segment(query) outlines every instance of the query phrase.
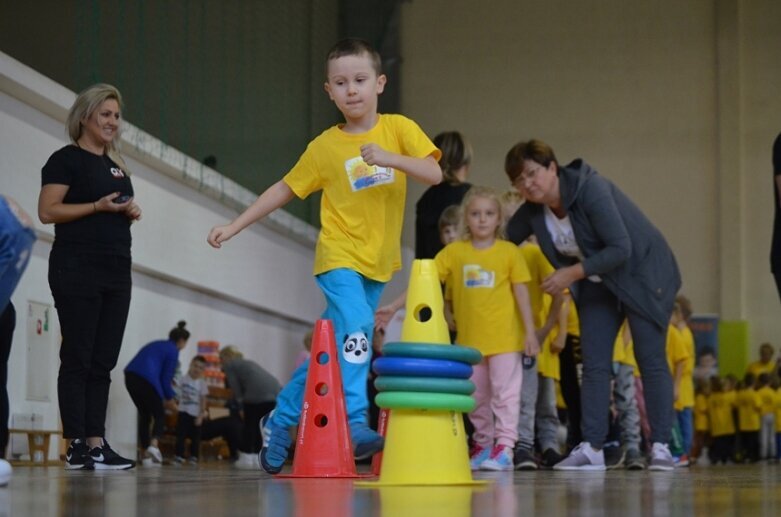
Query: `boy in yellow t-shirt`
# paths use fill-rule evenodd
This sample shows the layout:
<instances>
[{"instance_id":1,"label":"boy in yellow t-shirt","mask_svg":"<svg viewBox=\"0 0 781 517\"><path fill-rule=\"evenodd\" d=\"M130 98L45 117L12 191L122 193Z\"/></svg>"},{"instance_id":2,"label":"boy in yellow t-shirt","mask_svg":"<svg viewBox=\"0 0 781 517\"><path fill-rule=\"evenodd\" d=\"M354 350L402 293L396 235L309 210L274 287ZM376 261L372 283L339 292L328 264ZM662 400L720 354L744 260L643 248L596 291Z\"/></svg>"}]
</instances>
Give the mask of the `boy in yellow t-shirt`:
<instances>
[{"instance_id":1,"label":"boy in yellow t-shirt","mask_svg":"<svg viewBox=\"0 0 781 517\"><path fill-rule=\"evenodd\" d=\"M674 406L683 444L684 454L688 456L691 450L693 442L693 411L695 403L693 375L695 363L695 346L693 334L687 323L692 313L690 301L684 295L677 295L673 314L673 318L680 335L686 354L682 369L676 398ZM679 463L681 465L687 464L688 458L681 457Z\"/></svg>"},{"instance_id":2,"label":"boy in yellow t-shirt","mask_svg":"<svg viewBox=\"0 0 781 517\"><path fill-rule=\"evenodd\" d=\"M759 431L761 426L760 409L760 399L754 385L756 380L752 374L746 374L741 384L737 387L735 399L738 412L738 430L740 434L740 450L736 451L736 458L740 460L754 462L758 461L759 457Z\"/></svg>"},{"instance_id":3,"label":"boy in yellow t-shirt","mask_svg":"<svg viewBox=\"0 0 781 517\"><path fill-rule=\"evenodd\" d=\"M736 428L733 413L735 397L731 392L725 390L724 381L716 375L710 378L711 388L711 393L708 399L708 416L710 424L711 444L709 448L709 459L712 464L722 463L726 464L733 454Z\"/></svg>"},{"instance_id":4,"label":"boy in yellow t-shirt","mask_svg":"<svg viewBox=\"0 0 781 517\"><path fill-rule=\"evenodd\" d=\"M757 379L756 390L760 403L760 414L759 449L759 459L774 459L776 456L775 423L775 391L770 384L770 375L763 373Z\"/></svg>"},{"instance_id":5,"label":"boy in yellow t-shirt","mask_svg":"<svg viewBox=\"0 0 781 517\"><path fill-rule=\"evenodd\" d=\"M695 391L695 400L693 420L694 420L694 433L693 444L690 453L690 460L692 463L696 462L709 439L710 435L710 424L708 410L708 398L710 394L710 384L708 380L704 379L698 379Z\"/></svg>"},{"instance_id":6,"label":"boy in yellow t-shirt","mask_svg":"<svg viewBox=\"0 0 781 517\"><path fill-rule=\"evenodd\" d=\"M378 114L377 109L378 97L384 90L387 78L381 73L381 57L367 42L355 39L345 39L333 46L326 59L326 91L346 121L328 129L310 143L295 165L284 177L261 194L253 204L228 225L214 227L207 238L209 244L217 248L246 227L286 204L295 197L304 198L315 191L322 191L320 218L322 226L315 249L314 276L326 299L326 310L321 317L332 320L340 350L339 359L352 442L356 457L366 457L382 449L384 439L368 427L366 382L371 355L375 311L385 284L401 265L400 239L405 201L407 175L426 184L438 184L443 177L438 162L441 153L414 121L400 115ZM281 471L290 446L289 428L298 423L308 367L308 360L294 374L292 379L279 394L275 411L261 421L264 438L260 461L264 470L273 474Z\"/></svg>"}]
</instances>

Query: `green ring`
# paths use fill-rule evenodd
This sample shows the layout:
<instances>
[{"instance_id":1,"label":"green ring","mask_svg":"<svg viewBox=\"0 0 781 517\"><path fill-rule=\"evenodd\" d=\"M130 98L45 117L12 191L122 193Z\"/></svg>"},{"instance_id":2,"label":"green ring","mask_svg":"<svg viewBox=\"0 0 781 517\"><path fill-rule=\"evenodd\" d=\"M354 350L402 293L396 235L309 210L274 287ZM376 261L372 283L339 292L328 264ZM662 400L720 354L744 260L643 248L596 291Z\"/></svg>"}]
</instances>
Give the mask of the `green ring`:
<instances>
[{"instance_id":1,"label":"green ring","mask_svg":"<svg viewBox=\"0 0 781 517\"><path fill-rule=\"evenodd\" d=\"M390 357L410 357L419 358L442 359L462 362L474 365L480 363L482 359L482 355L477 349L459 345L431 344L426 343L404 342L389 342L384 345L382 349L382 355Z\"/></svg>"},{"instance_id":2,"label":"green ring","mask_svg":"<svg viewBox=\"0 0 781 517\"><path fill-rule=\"evenodd\" d=\"M475 390L475 385L471 380L465 379L429 377L385 376L378 376L374 381L375 388L381 392L393 391L402 392L420 392L471 395Z\"/></svg>"},{"instance_id":3,"label":"green ring","mask_svg":"<svg viewBox=\"0 0 781 517\"><path fill-rule=\"evenodd\" d=\"M382 392L377 395L375 399L376 404L381 408L402 409L442 410L446 411L469 412L473 411L476 405L475 401L472 397L465 395L436 393L416 392Z\"/></svg>"}]
</instances>

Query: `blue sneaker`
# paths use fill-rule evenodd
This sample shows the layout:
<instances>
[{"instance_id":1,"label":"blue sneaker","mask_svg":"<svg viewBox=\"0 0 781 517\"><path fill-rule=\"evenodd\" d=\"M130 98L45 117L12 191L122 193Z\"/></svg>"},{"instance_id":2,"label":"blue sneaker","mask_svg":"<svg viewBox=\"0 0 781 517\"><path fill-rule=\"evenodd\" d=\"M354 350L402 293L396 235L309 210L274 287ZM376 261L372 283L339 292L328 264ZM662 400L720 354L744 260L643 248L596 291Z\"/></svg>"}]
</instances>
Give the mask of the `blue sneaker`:
<instances>
[{"instance_id":1,"label":"blue sneaker","mask_svg":"<svg viewBox=\"0 0 781 517\"><path fill-rule=\"evenodd\" d=\"M383 450L384 446L384 438L364 424L359 427L351 428L351 437L355 459L358 460L368 458Z\"/></svg>"},{"instance_id":2,"label":"blue sneaker","mask_svg":"<svg viewBox=\"0 0 781 517\"><path fill-rule=\"evenodd\" d=\"M479 445L474 445L470 453L470 470L475 471L480 470L482 464L490 457L491 449L487 447L483 447Z\"/></svg>"},{"instance_id":3,"label":"blue sneaker","mask_svg":"<svg viewBox=\"0 0 781 517\"><path fill-rule=\"evenodd\" d=\"M271 412L262 418L259 425L263 444L258 459L263 470L270 474L277 474L281 471L288 456L288 452L291 445L291 440L287 429L275 425L270 420Z\"/></svg>"},{"instance_id":4,"label":"blue sneaker","mask_svg":"<svg viewBox=\"0 0 781 517\"><path fill-rule=\"evenodd\" d=\"M496 445L491 451L490 457L481 463L480 467L482 470L497 471L511 471L514 469L513 458L513 449L507 446Z\"/></svg>"}]
</instances>

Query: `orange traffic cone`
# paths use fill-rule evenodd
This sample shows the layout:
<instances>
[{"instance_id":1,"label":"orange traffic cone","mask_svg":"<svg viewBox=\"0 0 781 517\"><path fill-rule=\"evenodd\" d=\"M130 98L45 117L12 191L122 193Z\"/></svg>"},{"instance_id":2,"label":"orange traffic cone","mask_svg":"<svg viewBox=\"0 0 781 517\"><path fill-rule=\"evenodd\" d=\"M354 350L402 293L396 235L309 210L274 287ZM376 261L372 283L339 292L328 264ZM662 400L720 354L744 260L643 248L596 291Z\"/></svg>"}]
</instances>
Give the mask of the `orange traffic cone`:
<instances>
[{"instance_id":1,"label":"orange traffic cone","mask_svg":"<svg viewBox=\"0 0 781 517\"><path fill-rule=\"evenodd\" d=\"M378 419L378 432L382 437L386 437L389 416L390 414L390 410L386 408L381 408ZM380 475L383 455L382 451L375 454L372 459L371 468L372 474L376 476Z\"/></svg>"},{"instance_id":2,"label":"orange traffic cone","mask_svg":"<svg viewBox=\"0 0 781 517\"><path fill-rule=\"evenodd\" d=\"M345 402L332 322L328 320L317 320L313 335L310 361L299 424L292 474L276 477L332 477L345 478L360 477L356 470L346 413Z\"/></svg>"}]
</instances>

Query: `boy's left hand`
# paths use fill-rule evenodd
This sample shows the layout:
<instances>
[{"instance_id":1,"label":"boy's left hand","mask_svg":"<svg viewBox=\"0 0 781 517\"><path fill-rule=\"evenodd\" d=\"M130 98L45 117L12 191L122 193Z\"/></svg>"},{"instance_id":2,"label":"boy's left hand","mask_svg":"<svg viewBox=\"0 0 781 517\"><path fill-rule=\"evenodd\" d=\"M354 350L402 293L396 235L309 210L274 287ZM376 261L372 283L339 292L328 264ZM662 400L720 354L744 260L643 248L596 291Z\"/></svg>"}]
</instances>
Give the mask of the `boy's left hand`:
<instances>
[{"instance_id":1,"label":"boy's left hand","mask_svg":"<svg viewBox=\"0 0 781 517\"><path fill-rule=\"evenodd\" d=\"M369 165L375 165L383 167L390 166L390 162L392 154L384 150L379 145L372 143L361 146L361 156L365 163Z\"/></svg>"},{"instance_id":2,"label":"boy's left hand","mask_svg":"<svg viewBox=\"0 0 781 517\"><path fill-rule=\"evenodd\" d=\"M539 354L540 350L539 343L536 337L535 333L529 333L526 337L524 343L524 354L531 357L535 357Z\"/></svg>"}]
</instances>

